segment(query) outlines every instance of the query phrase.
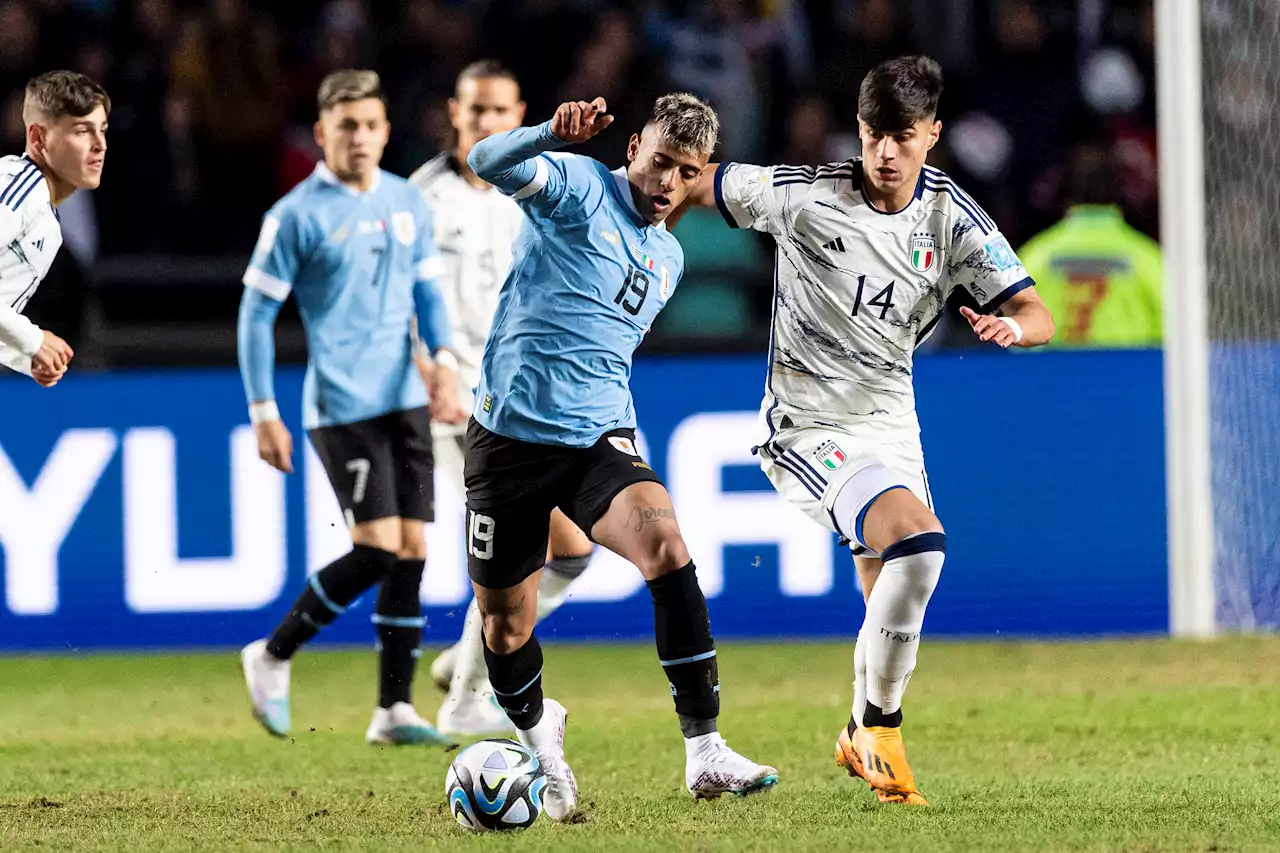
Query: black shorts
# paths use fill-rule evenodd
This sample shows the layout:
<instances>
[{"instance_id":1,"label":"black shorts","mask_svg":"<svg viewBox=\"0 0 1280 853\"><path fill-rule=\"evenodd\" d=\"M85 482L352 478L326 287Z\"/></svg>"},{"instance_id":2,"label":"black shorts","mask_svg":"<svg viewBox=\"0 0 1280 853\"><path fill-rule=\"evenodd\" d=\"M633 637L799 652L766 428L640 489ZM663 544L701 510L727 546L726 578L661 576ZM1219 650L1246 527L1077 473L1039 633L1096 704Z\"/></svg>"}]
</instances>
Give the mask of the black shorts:
<instances>
[{"instance_id":1,"label":"black shorts","mask_svg":"<svg viewBox=\"0 0 1280 853\"><path fill-rule=\"evenodd\" d=\"M434 520L434 465L429 411L426 407L391 413L363 421L314 429L308 432L350 526L390 516L430 522Z\"/></svg>"},{"instance_id":2,"label":"black shorts","mask_svg":"<svg viewBox=\"0 0 1280 853\"><path fill-rule=\"evenodd\" d=\"M628 486L641 482L663 482L636 450L634 429L616 429L605 434L592 447L578 448L535 444L512 439L490 432L472 419L468 425L464 469L467 498L468 571L472 580L485 588L502 589L516 586L545 563L551 510L558 508L589 536L594 524L606 513L613 499Z\"/></svg>"}]
</instances>

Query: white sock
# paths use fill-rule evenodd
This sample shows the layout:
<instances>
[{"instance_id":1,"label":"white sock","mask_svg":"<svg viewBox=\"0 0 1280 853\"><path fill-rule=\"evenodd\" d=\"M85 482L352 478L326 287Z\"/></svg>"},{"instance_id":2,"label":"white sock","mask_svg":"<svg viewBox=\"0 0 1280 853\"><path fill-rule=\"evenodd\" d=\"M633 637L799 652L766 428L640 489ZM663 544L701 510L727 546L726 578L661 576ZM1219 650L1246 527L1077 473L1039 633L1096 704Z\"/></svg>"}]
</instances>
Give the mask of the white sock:
<instances>
[{"instance_id":1,"label":"white sock","mask_svg":"<svg viewBox=\"0 0 1280 853\"><path fill-rule=\"evenodd\" d=\"M900 710L907 682L916 664L920 633L927 604L938 582L945 557L945 535L941 533L922 533L903 539L883 551L883 568L868 601L866 617L860 637L865 638L866 683L864 701L889 714Z\"/></svg>"},{"instance_id":2,"label":"white sock","mask_svg":"<svg viewBox=\"0 0 1280 853\"><path fill-rule=\"evenodd\" d=\"M854 695L852 709L852 717L860 726L866 709L867 697L866 689L867 677L866 651L869 644L864 632L860 631L855 647L854 664Z\"/></svg>"},{"instance_id":3,"label":"white sock","mask_svg":"<svg viewBox=\"0 0 1280 853\"><path fill-rule=\"evenodd\" d=\"M543 569L539 583L537 614L537 620L541 621L560 606L566 598L569 587L585 570L590 559L590 555L582 557L554 557Z\"/></svg>"},{"instance_id":4,"label":"white sock","mask_svg":"<svg viewBox=\"0 0 1280 853\"><path fill-rule=\"evenodd\" d=\"M454 672L449 691L451 698L490 688L483 650L482 619L474 597L468 608L462 635L456 646ZM539 622L563 603L570 585L585 568L589 557L555 558L542 572L539 583L537 618Z\"/></svg>"},{"instance_id":5,"label":"white sock","mask_svg":"<svg viewBox=\"0 0 1280 853\"><path fill-rule=\"evenodd\" d=\"M458 698L472 692L492 689L489 684L487 668L484 658L482 620L477 601L473 598L468 608L464 623L464 630L456 648L453 677L450 684L449 699Z\"/></svg>"},{"instance_id":6,"label":"white sock","mask_svg":"<svg viewBox=\"0 0 1280 853\"><path fill-rule=\"evenodd\" d=\"M686 756L686 761L693 761L706 751L724 742L718 730L701 735L685 738Z\"/></svg>"}]
</instances>

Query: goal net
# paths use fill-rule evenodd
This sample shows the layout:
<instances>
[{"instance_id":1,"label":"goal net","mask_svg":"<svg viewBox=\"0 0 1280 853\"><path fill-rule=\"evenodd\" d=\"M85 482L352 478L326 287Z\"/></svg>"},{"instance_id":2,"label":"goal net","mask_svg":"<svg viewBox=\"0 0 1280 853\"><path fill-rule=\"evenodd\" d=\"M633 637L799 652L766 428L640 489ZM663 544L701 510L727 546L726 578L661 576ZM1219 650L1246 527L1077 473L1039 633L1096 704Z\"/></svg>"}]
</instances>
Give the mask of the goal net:
<instances>
[{"instance_id":1,"label":"goal net","mask_svg":"<svg viewBox=\"0 0 1280 853\"><path fill-rule=\"evenodd\" d=\"M1280 3L1275 0L1200 0L1204 187L1204 261L1208 335L1208 427L1213 537L1213 581L1217 628L1230 631L1280 628Z\"/></svg>"}]
</instances>

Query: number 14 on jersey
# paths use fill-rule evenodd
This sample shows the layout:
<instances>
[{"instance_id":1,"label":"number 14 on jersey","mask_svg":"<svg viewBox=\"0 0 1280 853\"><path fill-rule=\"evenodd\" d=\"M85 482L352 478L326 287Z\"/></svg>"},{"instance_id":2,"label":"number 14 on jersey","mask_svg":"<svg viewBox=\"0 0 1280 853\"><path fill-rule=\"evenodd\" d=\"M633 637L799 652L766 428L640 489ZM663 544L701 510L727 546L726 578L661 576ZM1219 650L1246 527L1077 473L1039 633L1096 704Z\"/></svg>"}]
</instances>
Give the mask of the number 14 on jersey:
<instances>
[{"instance_id":1,"label":"number 14 on jersey","mask_svg":"<svg viewBox=\"0 0 1280 853\"><path fill-rule=\"evenodd\" d=\"M865 305L870 313L875 314L878 308L878 318L882 320L886 319L887 314L894 306L892 300L895 283L891 281L882 289L864 303L864 296L867 289L867 276L859 275L857 279L857 289L855 301L851 315L856 318L861 308Z\"/></svg>"}]
</instances>

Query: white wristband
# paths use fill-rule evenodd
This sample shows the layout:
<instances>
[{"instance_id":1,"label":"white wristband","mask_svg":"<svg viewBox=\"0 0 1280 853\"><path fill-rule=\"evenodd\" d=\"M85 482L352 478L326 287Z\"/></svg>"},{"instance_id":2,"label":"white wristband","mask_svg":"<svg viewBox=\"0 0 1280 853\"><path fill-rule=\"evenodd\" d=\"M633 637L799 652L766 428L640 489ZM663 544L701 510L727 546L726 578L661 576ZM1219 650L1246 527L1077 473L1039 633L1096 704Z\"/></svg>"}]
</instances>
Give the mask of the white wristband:
<instances>
[{"instance_id":1,"label":"white wristband","mask_svg":"<svg viewBox=\"0 0 1280 853\"><path fill-rule=\"evenodd\" d=\"M439 349L434 355L434 360L437 365L448 369L455 373L458 373L459 365L456 356L452 351L445 349Z\"/></svg>"},{"instance_id":2,"label":"white wristband","mask_svg":"<svg viewBox=\"0 0 1280 853\"><path fill-rule=\"evenodd\" d=\"M277 405L274 400L264 400L254 402L249 405L249 417L252 424L257 424L272 421L278 421L281 419Z\"/></svg>"},{"instance_id":3,"label":"white wristband","mask_svg":"<svg viewBox=\"0 0 1280 853\"><path fill-rule=\"evenodd\" d=\"M1014 319L1007 317L999 317L998 319L1005 323L1013 333L1015 337L1015 344L1021 341L1023 337L1023 331L1019 323Z\"/></svg>"}]
</instances>

